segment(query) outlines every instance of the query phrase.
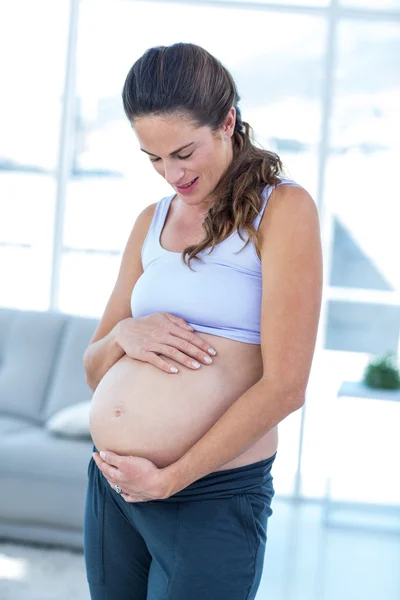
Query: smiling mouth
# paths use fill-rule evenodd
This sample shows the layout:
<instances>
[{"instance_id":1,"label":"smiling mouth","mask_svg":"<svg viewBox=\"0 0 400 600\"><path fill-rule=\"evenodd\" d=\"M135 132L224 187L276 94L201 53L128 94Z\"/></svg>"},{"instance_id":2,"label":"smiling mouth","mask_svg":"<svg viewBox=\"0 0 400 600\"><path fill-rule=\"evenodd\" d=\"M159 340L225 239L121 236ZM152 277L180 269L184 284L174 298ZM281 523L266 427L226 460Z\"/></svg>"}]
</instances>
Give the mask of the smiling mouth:
<instances>
[{"instance_id":1,"label":"smiling mouth","mask_svg":"<svg viewBox=\"0 0 400 600\"><path fill-rule=\"evenodd\" d=\"M177 186L177 187L182 188L186 188L191 186L189 185L192 185L198 178L197 176L195 179L190 182L189 183Z\"/></svg>"}]
</instances>

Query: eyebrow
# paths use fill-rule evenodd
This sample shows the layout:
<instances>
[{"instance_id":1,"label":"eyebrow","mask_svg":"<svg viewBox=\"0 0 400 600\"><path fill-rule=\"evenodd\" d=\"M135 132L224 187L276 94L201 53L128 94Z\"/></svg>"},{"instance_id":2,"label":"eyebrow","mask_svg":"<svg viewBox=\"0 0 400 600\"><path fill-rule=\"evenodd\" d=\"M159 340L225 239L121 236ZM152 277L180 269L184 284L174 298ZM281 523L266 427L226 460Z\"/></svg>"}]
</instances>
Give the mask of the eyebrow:
<instances>
[{"instance_id":1,"label":"eyebrow","mask_svg":"<svg viewBox=\"0 0 400 600\"><path fill-rule=\"evenodd\" d=\"M170 156L175 156L173 155L177 154L183 150L194 144L194 142L192 142L190 143L185 145L177 149L170 153ZM154 154L147 151L142 148L140 148L140 150L148 154L154 156L158 156Z\"/></svg>"}]
</instances>

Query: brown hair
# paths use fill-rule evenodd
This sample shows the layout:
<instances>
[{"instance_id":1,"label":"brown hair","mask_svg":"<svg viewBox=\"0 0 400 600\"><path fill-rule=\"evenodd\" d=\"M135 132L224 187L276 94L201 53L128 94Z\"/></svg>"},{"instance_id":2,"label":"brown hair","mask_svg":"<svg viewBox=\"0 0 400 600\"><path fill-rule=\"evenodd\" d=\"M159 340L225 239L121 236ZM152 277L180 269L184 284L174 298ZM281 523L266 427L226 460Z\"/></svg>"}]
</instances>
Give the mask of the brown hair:
<instances>
[{"instance_id":1,"label":"brown hair","mask_svg":"<svg viewBox=\"0 0 400 600\"><path fill-rule=\"evenodd\" d=\"M257 252L260 257L259 235L253 224L254 218L259 214L262 204L261 192L267 184L276 184L284 170L278 154L254 146L253 130L248 123L243 122L238 104L240 99L234 80L222 63L200 46L189 43L176 43L170 46L159 46L148 49L132 66L126 78L122 93L123 106L126 115L131 122L136 118L151 114L163 116L175 113L190 117L196 127L209 126L214 134L220 130L232 106L236 108L236 122L232 138L233 150L233 160L219 181L213 193L217 199L210 208L203 223L205 238L201 243L187 247L181 255L190 268L190 261L200 252L210 247L210 253L215 245L226 239L235 229L246 244L253 240ZM247 235L247 241L242 237L241 231Z\"/></svg>"}]
</instances>

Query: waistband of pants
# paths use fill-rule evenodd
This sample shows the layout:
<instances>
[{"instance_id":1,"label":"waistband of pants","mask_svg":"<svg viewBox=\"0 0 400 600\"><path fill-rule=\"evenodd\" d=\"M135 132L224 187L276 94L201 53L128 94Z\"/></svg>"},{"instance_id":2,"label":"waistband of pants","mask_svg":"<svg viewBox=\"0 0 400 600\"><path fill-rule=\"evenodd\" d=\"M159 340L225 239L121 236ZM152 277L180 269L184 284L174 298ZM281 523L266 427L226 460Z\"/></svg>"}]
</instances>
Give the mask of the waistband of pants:
<instances>
[{"instance_id":1,"label":"waistband of pants","mask_svg":"<svg viewBox=\"0 0 400 600\"><path fill-rule=\"evenodd\" d=\"M229 498L235 495L250 492L256 492L269 497L274 494L272 483L273 478L271 472L272 466L278 453L276 451L275 454L268 458L251 464L229 469L217 471L211 473L193 482L185 488L167 498L150 501L153 502L182 502L211 499ZM94 445L92 451L97 451Z\"/></svg>"},{"instance_id":2,"label":"waistband of pants","mask_svg":"<svg viewBox=\"0 0 400 600\"><path fill-rule=\"evenodd\" d=\"M271 474L271 469L277 454L277 451L273 456L258 462L231 469L216 471L205 476L195 481L185 488L174 494L168 498L152 501L155 502L182 502L211 499L230 498L235 495L250 492L256 492L269 497L274 494L272 483L273 478Z\"/></svg>"}]
</instances>

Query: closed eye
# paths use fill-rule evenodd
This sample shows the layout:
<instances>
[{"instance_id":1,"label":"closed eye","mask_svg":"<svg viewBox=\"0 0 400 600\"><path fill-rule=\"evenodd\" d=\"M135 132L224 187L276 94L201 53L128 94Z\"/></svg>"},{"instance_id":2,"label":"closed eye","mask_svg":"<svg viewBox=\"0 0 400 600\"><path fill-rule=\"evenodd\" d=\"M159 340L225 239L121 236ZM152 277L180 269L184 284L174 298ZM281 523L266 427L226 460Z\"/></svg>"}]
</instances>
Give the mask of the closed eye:
<instances>
[{"instance_id":1,"label":"closed eye","mask_svg":"<svg viewBox=\"0 0 400 600\"><path fill-rule=\"evenodd\" d=\"M190 158L192 156L193 152L186 156L180 156L178 155L175 157L181 160L184 160ZM156 158L154 159L150 159L150 162L156 162L160 160L160 158Z\"/></svg>"}]
</instances>

